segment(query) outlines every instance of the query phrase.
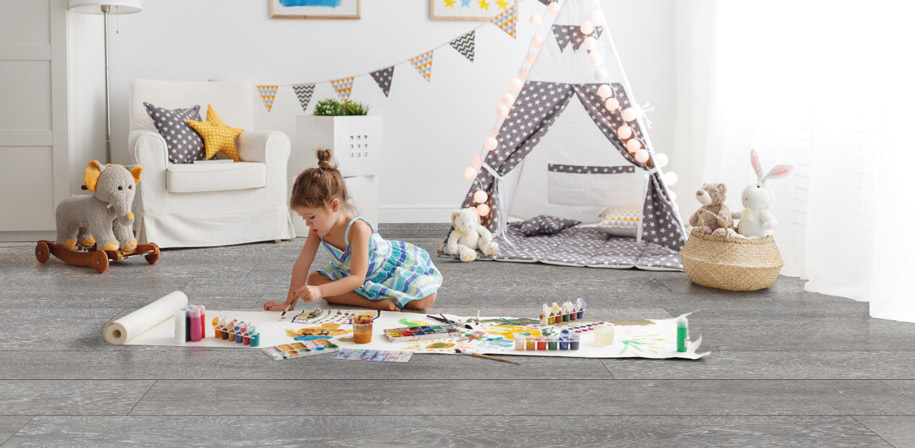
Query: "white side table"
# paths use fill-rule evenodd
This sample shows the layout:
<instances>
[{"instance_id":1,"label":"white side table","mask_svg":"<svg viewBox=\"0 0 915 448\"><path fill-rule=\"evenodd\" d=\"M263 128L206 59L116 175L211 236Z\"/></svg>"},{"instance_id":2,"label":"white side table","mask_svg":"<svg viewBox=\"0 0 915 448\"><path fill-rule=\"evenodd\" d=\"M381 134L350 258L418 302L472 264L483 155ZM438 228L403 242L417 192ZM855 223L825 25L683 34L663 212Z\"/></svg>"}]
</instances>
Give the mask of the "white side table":
<instances>
[{"instance_id":1,"label":"white side table","mask_svg":"<svg viewBox=\"0 0 915 448\"><path fill-rule=\"evenodd\" d=\"M383 146L383 122L381 116L323 116L303 115L296 118L296 141L289 162L289 185L290 191L296 178L304 169L318 166L314 150L324 148L331 150L360 215L377 228L379 196L378 190ZM304 222L294 211L290 210L297 236L306 236L308 230Z\"/></svg>"}]
</instances>

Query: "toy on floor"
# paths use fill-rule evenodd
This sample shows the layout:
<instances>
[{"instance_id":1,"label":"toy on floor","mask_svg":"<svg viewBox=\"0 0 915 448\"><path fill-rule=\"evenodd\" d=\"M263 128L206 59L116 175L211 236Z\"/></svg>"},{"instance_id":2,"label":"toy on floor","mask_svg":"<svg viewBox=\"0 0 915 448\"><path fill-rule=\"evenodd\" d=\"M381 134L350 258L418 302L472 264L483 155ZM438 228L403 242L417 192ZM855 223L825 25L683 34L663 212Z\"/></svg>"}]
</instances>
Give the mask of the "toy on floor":
<instances>
[{"instance_id":1,"label":"toy on floor","mask_svg":"<svg viewBox=\"0 0 915 448\"><path fill-rule=\"evenodd\" d=\"M445 248L445 253L459 257L461 261L468 262L476 260L477 256L476 250L478 249L485 255L492 256L498 254L499 246L492 239L492 235L488 229L481 225L479 214L475 208L466 208L452 212L452 221L453 229L448 238Z\"/></svg>"},{"instance_id":2,"label":"toy on floor","mask_svg":"<svg viewBox=\"0 0 915 448\"><path fill-rule=\"evenodd\" d=\"M45 263L52 254L70 265L94 267L97 272L101 273L108 269L109 261L119 261L132 256L143 255L148 263L153 264L159 259L159 248L154 243L138 245L132 229L134 216L131 207L142 170L141 166L126 167L112 164L102 165L94 160L88 164L84 174L85 188L94 194L87 196L77 196L65 199L56 208L57 242L43 240L38 242L35 253L39 262Z\"/></svg>"},{"instance_id":3,"label":"toy on floor","mask_svg":"<svg viewBox=\"0 0 915 448\"><path fill-rule=\"evenodd\" d=\"M727 189L725 183L705 183L696 193L696 199L702 205L689 219L689 224L702 233L719 236L732 237L737 236L733 228L733 218L731 210L725 204Z\"/></svg>"},{"instance_id":4,"label":"toy on floor","mask_svg":"<svg viewBox=\"0 0 915 448\"><path fill-rule=\"evenodd\" d=\"M783 164L777 165L764 176L758 155L755 150L751 150L751 164L756 174L758 180L756 184L750 185L743 190L741 198L744 209L740 214L737 229L738 233L749 238L763 238L774 234L777 222L774 216L768 209L773 199L773 194L766 184L767 180L785 177L792 172L792 166Z\"/></svg>"}]
</instances>

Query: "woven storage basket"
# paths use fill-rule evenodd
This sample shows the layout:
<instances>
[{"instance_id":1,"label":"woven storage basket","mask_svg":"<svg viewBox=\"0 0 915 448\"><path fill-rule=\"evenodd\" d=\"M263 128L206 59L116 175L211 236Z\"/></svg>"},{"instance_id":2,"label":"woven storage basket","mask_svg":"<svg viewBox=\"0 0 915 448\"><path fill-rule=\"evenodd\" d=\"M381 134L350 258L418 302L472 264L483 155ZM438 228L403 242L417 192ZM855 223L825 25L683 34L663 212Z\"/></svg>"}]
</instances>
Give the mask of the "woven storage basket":
<instances>
[{"instance_id":1,"label":"woven storage basket","mask_svg":"<svg viewBox=\"0 0 915 448\"><path fill-rule=\"evenodd\" d=\"M699 285L733 291L752 291L767 288L775 282L783 263L773 237L758 239L730 238L705 234L694 230L680 252L682 263L689 278Z\"/></svg>"}]
</instances>

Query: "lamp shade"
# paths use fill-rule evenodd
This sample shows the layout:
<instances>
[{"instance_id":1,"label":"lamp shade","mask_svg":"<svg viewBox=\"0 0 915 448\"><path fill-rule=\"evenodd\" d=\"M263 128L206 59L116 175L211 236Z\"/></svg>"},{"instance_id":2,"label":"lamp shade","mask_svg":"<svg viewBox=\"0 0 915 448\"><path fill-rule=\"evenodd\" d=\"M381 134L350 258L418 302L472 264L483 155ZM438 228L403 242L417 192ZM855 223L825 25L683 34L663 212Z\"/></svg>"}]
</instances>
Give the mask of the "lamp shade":
<instances>
[{"instance_id":1,"label":"lamp shade","mask_svg":"<svg viewBox=\"0 0 915 448\"><path fill-rule=\"evenodd\" d=\"M142 8L140 0L70 0L68 10L78 13L87 13L102 14L102 6L110 6L108 14L129 14L141 12Z\"/></svg>"}]
</instances>

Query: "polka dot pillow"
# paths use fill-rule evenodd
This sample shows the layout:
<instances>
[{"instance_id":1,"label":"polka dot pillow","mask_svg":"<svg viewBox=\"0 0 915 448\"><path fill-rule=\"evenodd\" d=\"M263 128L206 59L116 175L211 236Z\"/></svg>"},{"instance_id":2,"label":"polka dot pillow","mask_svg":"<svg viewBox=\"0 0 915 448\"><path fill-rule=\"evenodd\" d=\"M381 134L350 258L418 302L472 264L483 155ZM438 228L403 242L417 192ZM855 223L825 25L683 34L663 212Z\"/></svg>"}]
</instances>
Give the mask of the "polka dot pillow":
<instances>
[{"instance_id":1,"label":"polka dot pillow","mask_svg":"<svg viewBox=\"0 0 915 448\"><path fill-rule=\"evenodd\" d=\"M547 215L540 215L517 224L520 230L525 236L546 235L552 235L560 232L568 228L578 225L581 221L560 218Z\"/></svg>"},{"instance_id":2,"label":"polka dot pillow","mask_svg":"<svg viewBox=\"0 0 915 448\"><path fill-rule=\"evenodd\" d=\"M188 119L200 121L200 106L196 105L190 108L169 110L144 102L145 108L152 119L157 130L166 142L168 150L168 158L171 163L180 164L192 163L196 160L206 160L206 155L203 138L186 123Z\"/></svg>"}]
</instances>

